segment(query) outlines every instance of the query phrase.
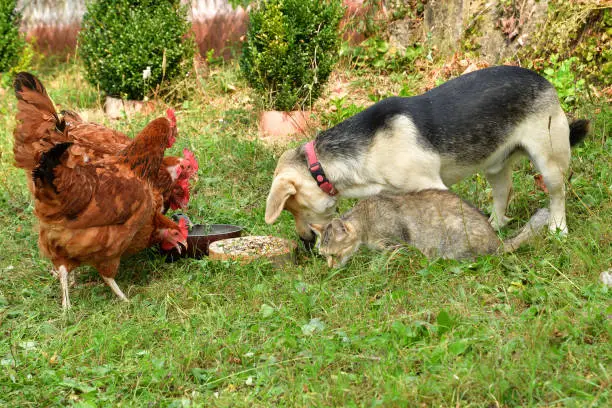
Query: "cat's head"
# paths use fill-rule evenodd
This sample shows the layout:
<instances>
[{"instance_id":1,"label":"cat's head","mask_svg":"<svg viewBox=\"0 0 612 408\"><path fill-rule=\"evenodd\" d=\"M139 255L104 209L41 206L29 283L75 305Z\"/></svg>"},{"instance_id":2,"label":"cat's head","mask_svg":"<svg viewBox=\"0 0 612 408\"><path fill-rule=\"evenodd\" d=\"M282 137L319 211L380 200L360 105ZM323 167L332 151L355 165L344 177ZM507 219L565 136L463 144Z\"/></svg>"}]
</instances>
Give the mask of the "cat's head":
<instances>
[{"instance_id":1,"label":"cat's head","mask_svg":"<svg viewBox=\"0 0 612 408\"><path fill-rule=\"evenodd\" d=\"M358 249L361 243L355 227L349 222L336 218L326 225L314 224L310 224L310 227L318 237L317 247L321 255L327 258L328 267L340 267L344 265Z\"/></svg>"}]
</instances>

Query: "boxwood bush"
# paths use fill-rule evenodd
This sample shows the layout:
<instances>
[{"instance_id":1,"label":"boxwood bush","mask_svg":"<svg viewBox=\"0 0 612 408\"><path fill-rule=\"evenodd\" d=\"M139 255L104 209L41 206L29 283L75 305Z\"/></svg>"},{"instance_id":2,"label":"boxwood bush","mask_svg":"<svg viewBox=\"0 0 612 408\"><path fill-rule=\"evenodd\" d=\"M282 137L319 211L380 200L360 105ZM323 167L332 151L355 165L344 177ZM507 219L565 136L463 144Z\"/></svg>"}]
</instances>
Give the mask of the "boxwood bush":
<instances>
[{"instance_id":1,"label":"boxwood bush","mask_svg":"<svg viewBox=\"0 0 612 408\"><path fill-rule=\"evenodd\" d=\"M17 62L20 53L25 43L19 32L19 26L21 18L20 14L16 9L17 0L0 0L0 72L8 72L11 67Z\"/></svg>"},{"instance_id":2,"label":"boxwood bush","mask_svg":"<svg viewBox=\"0 0 612 408\"><path fill-rule=\"evenodd\" d=\"M340 0L262 0L250 13L250 22L240 61L241 70L251 87L264 98L266 108L288 111L310 104L319 97L338 57L340 41L338 29L343 10Z\"/></svg>"},{"instance_id":3,"label":"boxwood bush","mask_svg":"<svg viewBox=\"0 0 612 408\"><path fill-rule=\"evenodd\" d=\"M107 95L139 100L165 82L175 80L185 75L190 66L195 49L195 43L190 33L191 26L187 19L186 8L180 6L180 0L98 0L88 4L79 36L79 49L86 68L86 79L95 86L99 86ZM147 76L142 74L151 71Z\"/></svg>"}]
</instances>

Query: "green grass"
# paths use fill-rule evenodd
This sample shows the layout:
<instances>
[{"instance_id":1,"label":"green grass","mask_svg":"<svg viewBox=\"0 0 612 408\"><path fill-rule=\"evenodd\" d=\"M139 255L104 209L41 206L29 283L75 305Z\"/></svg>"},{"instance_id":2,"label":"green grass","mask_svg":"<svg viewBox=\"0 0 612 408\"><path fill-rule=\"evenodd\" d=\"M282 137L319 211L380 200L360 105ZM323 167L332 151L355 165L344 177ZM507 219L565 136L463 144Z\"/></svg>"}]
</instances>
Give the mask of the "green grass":
<instances>
[{"instance_id":1,"label":"green grass","mask_svg":"<svg viewBox=\"0 0 612 408\"><path fill-rule=\"evenodd\" d=\"M388 255L363 250L341 270L329 270L322 258L300 255L297 265L279 269L263 262L242 266L234 263L188 260L167 264L152 249L123 261L117 282L132 301L120 304L91 267L81 267L70 296L74 307L64 316L61 311L59 283L49 274L51 264L38 254L33 208L25 184L25 174L12 166L12 134L16 104L10 88L0 99L0 232L4 246L0 259L0 406L257 406L509 406L609 406L612 399L611 328L611 291L598 282L598 274L612 265L611 140L608 136L612 114L596 104L584 104L576 115L594 120L589 140L574 150L567 202L569 237L562 239L550 235L510 255L482 257L475 262L428 260L409 248ZM241 223L251 234L273 234L296 239L290 214L283 214L276 225L264 224L265 200L280 148L269 148L254 139L257 126L250 99L233 66L216 71L195 88L194 95L178 112L180 138L173 152L189 146L198 156L201 168L188 213L197 222ZM83 109L100 107L96 91L84 85L79 67L62 65L40 70L41 77L58 105ZM517 220L503 233L511 235L537 208L547 205L547 196L534 187L532 166L524 161L514 174L514 194L509 213ZM482 177L476 175L454 187L460 195L485 210L491 205L490 189ZM109 125L134 133L154 115ZM342 118L342 111L321 117L324 124ZM321 112L334 104L329 99L319 102ZM227 82L238 88L229 92Z\"/></svg>"}]
</instances>

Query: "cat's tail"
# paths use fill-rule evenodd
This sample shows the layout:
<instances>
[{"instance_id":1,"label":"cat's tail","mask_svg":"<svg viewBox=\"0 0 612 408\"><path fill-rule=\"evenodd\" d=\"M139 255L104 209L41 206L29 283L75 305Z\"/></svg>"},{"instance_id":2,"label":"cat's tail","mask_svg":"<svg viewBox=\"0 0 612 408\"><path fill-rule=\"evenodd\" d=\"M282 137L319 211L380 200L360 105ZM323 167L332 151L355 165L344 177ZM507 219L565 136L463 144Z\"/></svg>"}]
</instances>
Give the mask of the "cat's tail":
<instances>
[{"instance_id":1,"label":"cat's tail","mask_svg":"<svg viewBox=\"0 0 612 408\"><path fill-rule=\"evenodd\" d=\"M524 227L520 230L518 234L513 237L503 241L501 250L505 253L511 252L516 250L523 244L537 235L543 228L547 226L551 214L547 208L542 208L537 211L530 219Z\"/></svg>"}]
</instances>

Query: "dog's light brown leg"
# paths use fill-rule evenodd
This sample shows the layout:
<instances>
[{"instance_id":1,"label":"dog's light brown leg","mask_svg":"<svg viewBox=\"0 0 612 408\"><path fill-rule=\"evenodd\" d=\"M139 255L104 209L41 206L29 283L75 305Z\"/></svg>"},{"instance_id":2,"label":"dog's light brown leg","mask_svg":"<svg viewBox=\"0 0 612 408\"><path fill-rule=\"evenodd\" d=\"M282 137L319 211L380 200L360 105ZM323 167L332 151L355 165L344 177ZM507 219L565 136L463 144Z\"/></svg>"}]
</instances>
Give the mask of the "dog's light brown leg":
<instances>
[{"instance_id":1,"label":"dog's light brown leg","mask_svg":"<svg viewBox=\"0 0 612 408\"><path fill-rule=\"evenodd\" d=\"M563 235L567 234L568 230L566 221L565 210L565 177L563 172L553 165L549 166L547 173L544 176L545 183L550 195L550 211L549 228L551 232L556 232L557 230Z\"/></svg>"},{"instance_id":2,"label":"dog's light brown leg","mask_svg":"<svg viewBox=\"0 0 612 408\"><path fill-rule=\"evenodd\" d=\"M502 170L496 173L484 173L492 188L493 202L493 209L489 221L494 229L497 230L506 225L511 219L505 215L512 189L512 165L509 161L502 169Z\"/></svg>"},{"instance_id":3,"label":"dog's light brown leg","mask_svg":"<svg viewBox=\"0 0 612 408\"><path fill-rule=\"evenodd\" d=\"M523 141L523 145L536 168L542 175L550 196L550 209L549 228L552 233L558 231L564 236L568 231L565 212L565 180L570 161L569 129L565 115L560 107L551 116L542 118L540 132L533 132L534 136L527 140Z\"/></svg>"}]
</instances>

